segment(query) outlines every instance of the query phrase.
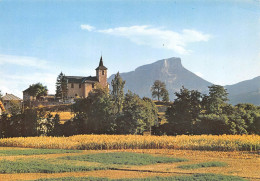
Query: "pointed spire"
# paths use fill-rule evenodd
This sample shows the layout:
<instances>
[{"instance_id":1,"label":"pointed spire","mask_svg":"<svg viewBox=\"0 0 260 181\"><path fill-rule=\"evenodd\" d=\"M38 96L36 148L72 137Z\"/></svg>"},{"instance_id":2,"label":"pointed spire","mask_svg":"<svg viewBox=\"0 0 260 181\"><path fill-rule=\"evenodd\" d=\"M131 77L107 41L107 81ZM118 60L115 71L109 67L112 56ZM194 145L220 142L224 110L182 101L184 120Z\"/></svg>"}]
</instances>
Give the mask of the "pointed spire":
<instances>
[{"instance_id":1,"label":"pointed spire","mask_svg":"<svg viewBox=\"0 0 260 181\"><path fill-rule=\"evenodd\" d=\"M107 69L103 64L103 59L101 54L99 65L96 69L97 70L107 70Z\"/></svg>"},{"instance_id":2,"label":"pointed spire","mask_svg":"<svg viewBox=\"0 0 260 181\"><path fill-rule=\"evenodd\" d=\"M101 56L99 65L100 66L98 67L103 66L103 62L102 55Z\"/></svg>"}]
</instances>

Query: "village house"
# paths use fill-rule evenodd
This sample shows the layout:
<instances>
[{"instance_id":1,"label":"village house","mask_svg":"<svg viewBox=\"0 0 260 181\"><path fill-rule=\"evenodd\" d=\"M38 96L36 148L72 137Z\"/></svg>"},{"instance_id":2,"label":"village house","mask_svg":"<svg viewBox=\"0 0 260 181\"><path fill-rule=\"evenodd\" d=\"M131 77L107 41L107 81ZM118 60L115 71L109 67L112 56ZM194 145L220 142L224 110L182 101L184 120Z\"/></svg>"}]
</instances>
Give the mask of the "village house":
<instances>
[{"instance_id":1,"label":"village house","mask_svg":"<svg viewBox=\"0 0 260 181\"><path fill-rule=\"evenodd\" d=\"M6 95L2 97L2 101L5 108L6 111L7 109L7 111L11 108L13 104L20 104L18 105L22 106L22 99L21 99L18 97L12 94L5 93L7 94Z\"/></svg>"},{"instance_id":2,"label":"village house","mask_svg":"<svg viewBox=\"0 0 260 181\"><path fill-rule=\"evenodd\" d=\"M107 78L107 69L103 64L103 62L102 55L100 59L99 65L96 69L96 76L80 77L82 76L65 76L67 80L68 91L67 96L69 98L86 98L91 90L95 88L98 85L103 88L108 87Z\"/></svg>"},{"instance_id":3,"label":"village house","mask_svg":"<svg viewBox=\"0 0 260 181\"><path fill-rule=\"evenodd\" d=\"M27 89L23 91L23 101L35 101L36 99L36 97L34 96L29 95L29 90L28 92L29 88L27 88Z\"/></svg>"}]
</instances>

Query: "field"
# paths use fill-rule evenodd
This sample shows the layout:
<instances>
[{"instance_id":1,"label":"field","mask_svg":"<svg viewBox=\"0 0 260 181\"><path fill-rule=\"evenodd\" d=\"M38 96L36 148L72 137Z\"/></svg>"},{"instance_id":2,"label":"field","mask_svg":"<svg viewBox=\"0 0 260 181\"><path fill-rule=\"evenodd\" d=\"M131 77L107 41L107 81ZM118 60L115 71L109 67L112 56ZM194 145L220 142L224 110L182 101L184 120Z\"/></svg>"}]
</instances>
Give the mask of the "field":
<instances>
[{"instance_id":1,"label":"field","mask_svg":"<svg viewBox=\"0 0 260 181\"><path fill-rule=\"evenodd\" d=\"M10 138L0 139L0 146L35 148L58 149L66 149L89 150L103 150L126 149L170 149L191 150L234 151L256 151L260 150L260 135L223 135L219 136L211 135L187 136L186 135L176 136L156 136L126 135L75 135L77 136L63 137L28 137Z\"/></svg>"},{"instance_id":2,"label":"field","mask_svg":"<svg viewBox=\"0 0 260 181\"><path fill-rule=\"evenodd\" d=\"M52 137L16 138L0 139L0 180L106 180L111 181L118 180L188 180L256 180L260 181L260 157L257 151L259 148L259 136L251 136L247 135L239 136L231 136L227 135L219 136L198 136L160 137L148 136L90 135L80 135L76 136L56 138ZM211 151L218 148L219 151Z\"/></svg>"},{"instance_id":3,"label":"field","mask_svg":"<svg viewBox=\"0 0 260 181\"><path fill-rule=\"evenodd\" d=\"M60 123L63 124L67 121L73 118L74 116L75 115L71 112L67 111L68 112L63 111L61 112L51 112L51 113L54 117L57 113L60 117Z\"/></svg>"}]
</instances>

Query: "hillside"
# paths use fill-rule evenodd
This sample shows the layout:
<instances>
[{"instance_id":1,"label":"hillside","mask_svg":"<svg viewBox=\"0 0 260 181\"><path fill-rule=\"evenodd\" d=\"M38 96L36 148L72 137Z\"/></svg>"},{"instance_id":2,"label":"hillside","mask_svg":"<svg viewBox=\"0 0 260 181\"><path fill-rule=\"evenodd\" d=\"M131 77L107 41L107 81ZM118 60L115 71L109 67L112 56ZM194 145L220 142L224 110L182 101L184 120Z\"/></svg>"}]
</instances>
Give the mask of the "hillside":
<instances>
[{"instance_id":1,"label":"hillside","mask_svg":"<svg viewBox=\"0 0 260 181\"><path fill-rule=\"evenodd\" d=\"M260 76L259 76L252 79L240 82L236 84L230 85L225 86L225 87L229 93L229 95L230 103L234 104L243 103L250 103L258 105L260 105Z\"/></svg>"}]
</instances>

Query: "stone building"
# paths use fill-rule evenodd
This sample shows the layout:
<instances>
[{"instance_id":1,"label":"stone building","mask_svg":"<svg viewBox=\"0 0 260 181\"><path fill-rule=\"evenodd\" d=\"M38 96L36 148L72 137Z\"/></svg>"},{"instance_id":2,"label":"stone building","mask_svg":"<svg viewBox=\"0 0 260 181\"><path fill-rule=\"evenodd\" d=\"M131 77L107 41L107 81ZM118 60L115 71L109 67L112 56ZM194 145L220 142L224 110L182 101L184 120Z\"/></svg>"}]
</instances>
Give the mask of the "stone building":
<instances>
[{"instance_id":1,"label":"stone building","mask_svg":"<svg viewBox=\"0 0 260 181\"><path fill-rule=\"evenodd\" d=\"M100 87L108 87L107 78L107 69L103 64L103 62L102 55L100 59L99 65L96 69L96 76L80 77L82 76L65 76L67 80L68 84L67 83L68 89L67 97L70 99L71 98L86 98L91 90L95 88L99 84Z\"/></svg>"}]
</instances>

